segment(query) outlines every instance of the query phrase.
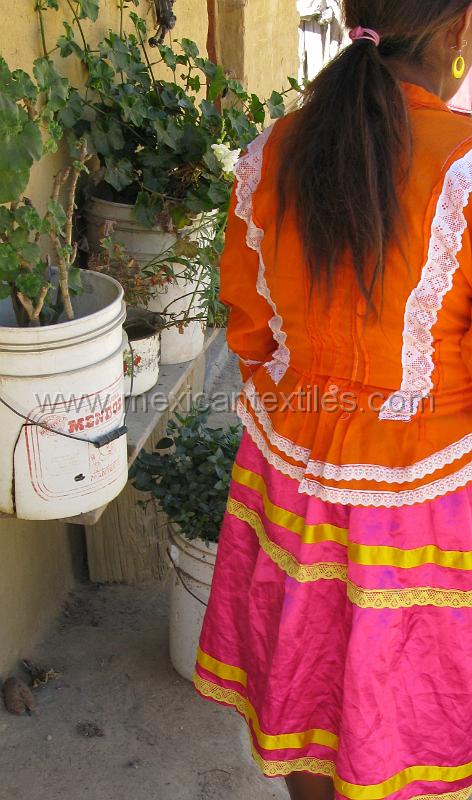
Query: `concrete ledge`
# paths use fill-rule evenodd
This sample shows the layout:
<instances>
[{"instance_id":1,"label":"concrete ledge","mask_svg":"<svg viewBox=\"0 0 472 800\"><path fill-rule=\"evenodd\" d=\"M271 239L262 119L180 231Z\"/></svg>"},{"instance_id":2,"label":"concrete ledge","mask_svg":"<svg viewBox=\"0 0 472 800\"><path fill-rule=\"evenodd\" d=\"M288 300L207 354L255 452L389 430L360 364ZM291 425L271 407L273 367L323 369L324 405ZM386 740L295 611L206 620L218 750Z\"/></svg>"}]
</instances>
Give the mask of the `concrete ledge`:
<instances>
[{"instance_id":1,"label":"concrete ledge","mask_svg":"<svg viewBox=\"0 0 472 800\"><path fill-rule=\"evenodd\" d=\"M129 399L129 409L126 415L126 424L128 428L128 464L131 468L139 453L166 412L177 407L180 397L189 391L188 377L195 367L196 363L205 359L206 355L221 337L221 329L212 329L206 334L204 348L197 358L192 361L174 365L165 365L160 367L159 379L155 386L142 396ZM106 509L106 505L94 511L65 519L65 522L87 526L93 526L98 522ZM156 409L156 398L162 399L167 398L165 410L160 404Z\"/></svg>"},{"instance_id":2,"label":"concrete ledge","mask_svg":"<svg viewBox=\"0 0 472 800\"><path fill-rule=\"evenodd\" d=\"M144 445L161 421L164 415L178 406L179 399L191 389L188 379L198 364L206 361L208 353L215 364L221 359L220 351L224 350L225 340L225 331L221 329L212 329L207 332L203 350L195 360L179 364L161 366L158 381L154 387L142 396L127 399L129 409L126 415L126 424L128 428L128 464L130 468ZM93 511L67 518L61 518L61 522L87 526L93 526L98 522L107 508L107 504ZM16 515L9 515L0 512L0 517L8 519L16 519Z\"/></svg>"}]
</instances>

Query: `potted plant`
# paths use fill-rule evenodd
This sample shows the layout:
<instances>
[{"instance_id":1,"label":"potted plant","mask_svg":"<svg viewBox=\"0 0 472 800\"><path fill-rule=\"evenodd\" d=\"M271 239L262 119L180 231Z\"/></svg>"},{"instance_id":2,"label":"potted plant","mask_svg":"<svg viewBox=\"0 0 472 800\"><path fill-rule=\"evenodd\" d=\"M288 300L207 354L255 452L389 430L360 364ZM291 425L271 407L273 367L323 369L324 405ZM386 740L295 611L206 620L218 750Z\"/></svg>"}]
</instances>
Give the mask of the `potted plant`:
<instances>
[{"instance_id":1,"label":"potted plant","mask_svg":"<svg viewBox=\"0 0 472 800\"><path fill-rule=\"evenodd\" d=\"M127 345L123 352L123 366L125 385L125 396L140 396L156 385L159 376L160 354L160 335L166 324L164 317L151 311L147 307L152 296L158 279L156 273L146 274L142 271L137 261L126 253L124 249L108 236L101 239L101 249L91 254L88 263L88 269L94 272L109 275L119 282L123 289L125 302L127 306L126 319L123 326L127 336Z\"/></svg>"},{"instance_id":2,"label":"potted plant","mask_svg":"<svg viewBox=\"0 0 472 800\"><path fill-rule=\"evenodd\" d=\"M209 596L220 530L226 506L233 463L239 446L241 430L239 425L224 430L208 426L209 409L194 406L186 416L176 414L176 419L169 422L166 437L159 442L154 453L141 453L132 469L131 475L136 489L153 494L167 515L170 525L171 559L175 567L171 585L170 612L170 651L172 663L178 672L188 679L192 678L195 656L205 608Z\"/></svg>"},{"instance_id":3,"label":"potted plant","mask_svg":"<svg viewBox=\"0 0 472 800\"><path fill-rule=\"evenodd\" d=\"M73 235L73 213L78 179L87 169L89 155L85 139L76 139L69 165L55 176L46 210L41 214L24 194L33 162L56 149L62 138L61 112L66 113L71 94L69 82L58 74L51 60L45 55L34 62L33 77L20 70L11 71L4 60L0 59L0 402L1 451L0 460L0 511L29 519L52 519L84 513L109 502L126 484L127 458L123 400L122 354L124 309L122 287L110 277L81 271L75 267L77 249Z\"/></svg>"},{"instance_id":4,"label":"potted plant","mask_svg":"<svg viewBox=\"0 0 472 800\"><path fill-rule=\"evenodd\" d=\"M75 89L68 107L67 124L77 137L85 136L89 150L97 156L97 168L91 176L89 184L91 198L87 207L89 245L96 250L99 246L103 225L113 220L113 237L142 265L148 264L173 247L178 239L198 241L198 230L211 228L215 212L227 208L233 177L232 173L237 155L260 133L267 119L284 115L284 93L273 92L267 103L245 91L240 83L227 77L222 67L201 56L194 42L183 38L174 49L149 36L146 22L133 11L128 13L135 32L125 33L124 4L120 2L121 19L119 32L110 31L95 51L88 46L77 14L58 41L61 56L78 58L87 71L85 98ZM157 291L151 308L161 313L171 301L176 313L181 295L193 297L193 307L183 304L173 333L169 328L163 336L163 363L175 362L175 353L168 357L167 350L184 350L184 336L189 341L181 361L194 357L203 344L202 326L191 325L188 318L201 313L200 296L207 291L208 282L199 276L199 264L193 272L170 258L173 288L168 282L164 298ZM299 88L297 82L291 79L291 88ZM175 335L181 339L176 347Z\"/></svg>"}]
</instances>

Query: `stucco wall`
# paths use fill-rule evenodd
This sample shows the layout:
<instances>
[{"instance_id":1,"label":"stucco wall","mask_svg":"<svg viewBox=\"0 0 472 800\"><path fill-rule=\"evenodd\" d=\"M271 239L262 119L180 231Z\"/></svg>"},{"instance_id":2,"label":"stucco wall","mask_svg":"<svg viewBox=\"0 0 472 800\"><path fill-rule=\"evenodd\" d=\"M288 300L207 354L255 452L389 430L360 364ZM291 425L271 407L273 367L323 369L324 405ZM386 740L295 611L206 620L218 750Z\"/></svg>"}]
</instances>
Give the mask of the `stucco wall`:
<instances>
[{"instance_id":1,"label":"stucco wall","mask_svg":"<svg viewBox=\"0 0 472 800\"><path fill-rule=\"evenodd\" d=\"M272 91L287 88L287 76L298 77L298 17L295 0L218 0L218 43L220 58L225 68L230 71L252 91L263 97L269 96Z\"/></svg>"},{"instance_id":2,"label":"stucco wall","mask_svg":"<svg viewBox=\"0 0 472 800\"><path fill-rule=\"evenodd\" d=\"M81 528L57 523L42 523L0 519L0 678L4 679L18 659L27 657L32 646L45 632L74 584L82 563L83 553L83 533Z\"/></svg>"}]
</instances>

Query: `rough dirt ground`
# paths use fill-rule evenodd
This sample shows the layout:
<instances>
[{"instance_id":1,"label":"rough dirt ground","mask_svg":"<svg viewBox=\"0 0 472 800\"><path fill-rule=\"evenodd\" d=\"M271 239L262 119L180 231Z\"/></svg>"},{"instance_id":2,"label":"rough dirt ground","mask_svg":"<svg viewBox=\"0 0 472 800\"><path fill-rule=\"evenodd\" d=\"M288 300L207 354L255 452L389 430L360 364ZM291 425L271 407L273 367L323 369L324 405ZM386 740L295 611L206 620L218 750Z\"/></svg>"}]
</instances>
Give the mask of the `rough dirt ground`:
<instances>
[{"instance_id":1,"label":"rough dirt ground","mask_svg":"<svg viewBox=\"0 0 472 800\"><path fill-rule=\"evenodd\" d=\"M167 606L165 593L151 586L130 587L120 586L99 587L84 585L72 595L60 620L47 640L26 656L32 661L61 672L63 677L34 692L39 704L38 713L31 717L15 717L0 709L0 800L227 800L280 800L287 797L282 782L262 778L250 758L245 727L235 713L200 699L189 684L175 673L168 659L167 640ZM88 738L77 728L91 722L103 732L102 736Z\"/></svg>"}]
</instances>

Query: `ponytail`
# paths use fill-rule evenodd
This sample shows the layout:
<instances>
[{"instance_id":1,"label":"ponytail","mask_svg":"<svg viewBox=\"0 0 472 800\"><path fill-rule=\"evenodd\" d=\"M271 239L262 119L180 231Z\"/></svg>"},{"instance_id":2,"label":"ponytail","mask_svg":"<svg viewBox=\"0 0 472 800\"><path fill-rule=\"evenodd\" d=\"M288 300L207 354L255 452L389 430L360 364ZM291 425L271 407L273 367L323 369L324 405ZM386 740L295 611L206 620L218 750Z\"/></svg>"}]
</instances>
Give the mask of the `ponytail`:
<instances>
[{"instance_id":1,"label":"ponytail","mask_svg":"<svg viewBox=\"0 0 472 800\"><path fill-rule=\"evenodd\" d=\"M313 284L326 285L330 297L338 266L344 255L350 251L360 290L370 309L375 286L383 277L386 249L394 236L400 219L399 190L401 181L408 173L411 151L411 134L408 108L401 87L387 67L378 47L369 39L359 39L339 54L308 87L302 109L295 113L293 127L283 146L279 176L279 232L290 202L295 214Z\"/></svg>"}]
</instances>

